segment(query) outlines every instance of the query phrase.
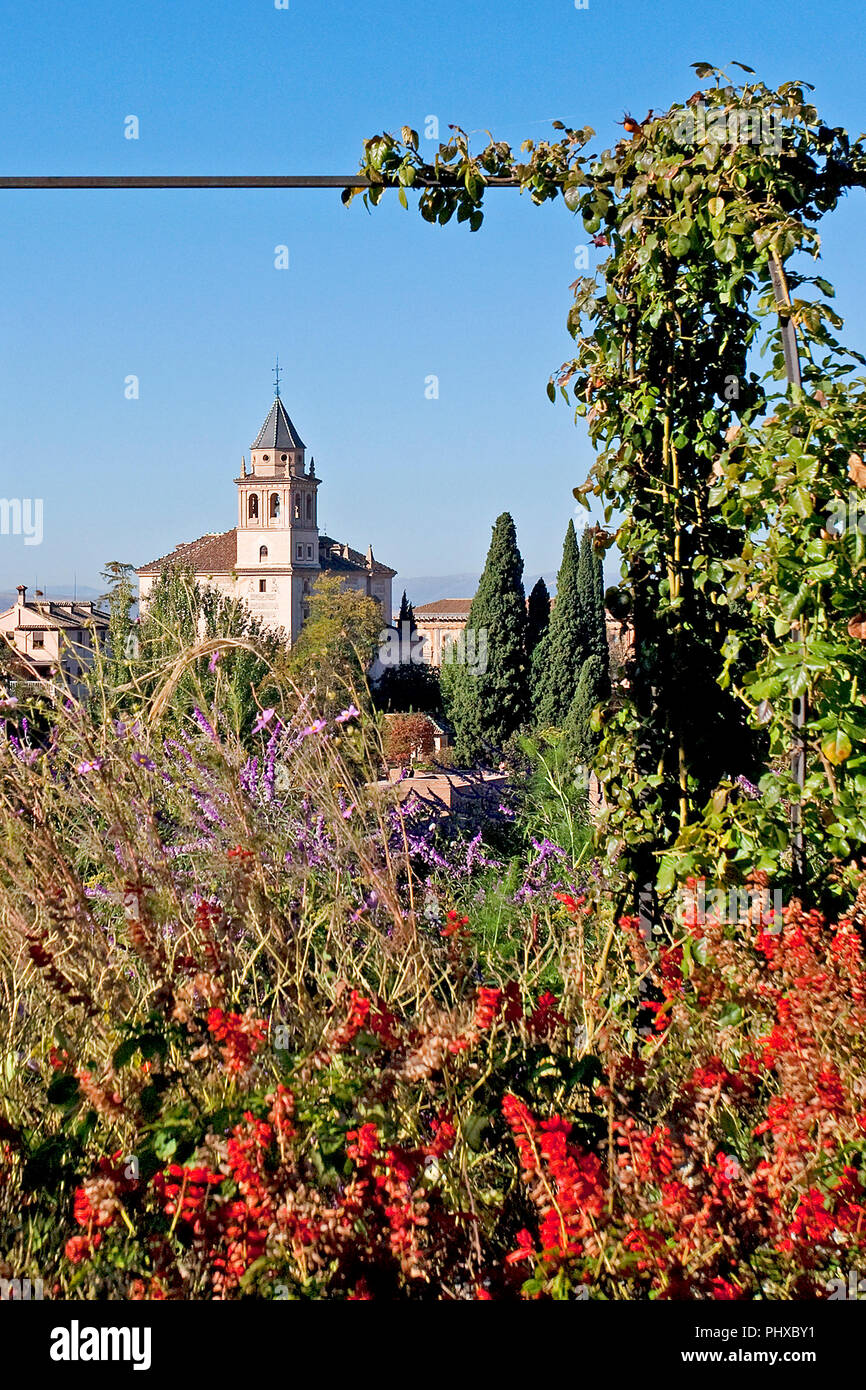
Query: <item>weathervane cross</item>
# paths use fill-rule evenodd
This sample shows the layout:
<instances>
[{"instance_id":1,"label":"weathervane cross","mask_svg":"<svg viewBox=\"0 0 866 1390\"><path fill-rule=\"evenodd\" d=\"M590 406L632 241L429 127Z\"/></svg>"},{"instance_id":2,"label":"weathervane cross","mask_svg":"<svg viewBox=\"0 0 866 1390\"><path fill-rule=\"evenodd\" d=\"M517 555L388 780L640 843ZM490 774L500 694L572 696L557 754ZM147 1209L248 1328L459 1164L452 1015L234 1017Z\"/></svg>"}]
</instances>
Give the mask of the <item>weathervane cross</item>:
<instances>
[{"instance_id":1,"label":"weathervane cross","mask_svg":"<svg viewBox=\"0 0 866 1390\"><path fill-rule=\"evenodd\" d=\"M275 398L280 398L280 374L278 355L275 362L274 375Z\"/></svg>"}]
</instances>

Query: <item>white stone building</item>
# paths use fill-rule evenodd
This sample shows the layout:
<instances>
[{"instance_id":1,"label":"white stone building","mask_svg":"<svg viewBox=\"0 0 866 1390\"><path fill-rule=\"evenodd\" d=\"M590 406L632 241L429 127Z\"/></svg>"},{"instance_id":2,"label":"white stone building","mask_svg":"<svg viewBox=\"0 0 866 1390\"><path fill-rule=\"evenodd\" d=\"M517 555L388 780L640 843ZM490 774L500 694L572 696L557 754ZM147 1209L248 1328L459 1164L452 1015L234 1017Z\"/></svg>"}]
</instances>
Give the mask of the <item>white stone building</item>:
<instances>
[{"instance_id":1,"label":"white stone building","mask_svg":"<svg viewBox=\"0 0 866 1390\"><path fill-rule=\"evenodd\" d=\"M237 526L228 531L205 535L138 569L141 607L161 572L170 566L189 566L199 581L244 601L249 610L269 627L282 631L292 645L297 639L304 621L312 588L321 572L338 573L344 586L374 598L381 607L384 625L390 621L392 581L396 571L374 559L371 545L364 554L321 533L318 526L318 491L321 480L316 476L313 457L306 466L306 448L287 413L277 387L274 402L250 450L249 471L244 457L242 474L234 480L237 488Z\"/></svg>"},{"instance_id":2,"label":"white stone building","mask_svg":"<svg viewBox=\"0 0 866 1390\"><path fill-rule=\"evenodd\" d=\"M16 604L0 614L0 640L4 640L12 650L12 660L6 662L9 672L6 683L12 693L39 683L56 684L78 698L85 692L82 681L94 660L96 646L106 641L110 616L91 601L47 599L39 591L28 601L26 585L18 585Z\"/></svg>"}]
</instances>

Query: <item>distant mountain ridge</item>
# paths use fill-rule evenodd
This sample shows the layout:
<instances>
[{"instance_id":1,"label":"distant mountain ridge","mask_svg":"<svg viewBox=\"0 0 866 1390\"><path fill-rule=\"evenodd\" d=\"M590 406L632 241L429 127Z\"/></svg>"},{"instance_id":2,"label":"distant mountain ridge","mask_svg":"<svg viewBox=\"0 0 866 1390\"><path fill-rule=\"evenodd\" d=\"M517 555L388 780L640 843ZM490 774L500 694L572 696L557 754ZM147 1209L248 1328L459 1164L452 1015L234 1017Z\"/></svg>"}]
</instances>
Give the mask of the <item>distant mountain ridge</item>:
<instances>
[{"instance_id":1,"label":"distant mountain ridge","mask_svg":"<svg viewBox=\"0 0 866 1390\"><path fill-rule=\"evenodd\" d=\"M47 599L64 599L68 600L74 598L87 601L100 599L106 590L79 584L75 585L60 586L52 585L40 586L39 592ZM0 612L4 612L17 602L17 589L0 591ZM28 586L27 593L28 600L34 598L37 593L36 588Z\"/></svg>"},{"instance_id":2,"label":"distant mountain ridge","mask_svg":"<svg viewBox=\"0 0 866 1390\"><path fill-rule=\"evenodd\" d=\"M393 603L395 611L399 608L401 594L405 588L410 602L417 607L442 599L473 598L477 589L481 573L467 573L447 576L429 576L404 579L398 575L393 588ZM552 594L555 590L556 572L542 575ZM523 584L528 595L539 576L527 575Z\"/></svg>"}]
</instances>

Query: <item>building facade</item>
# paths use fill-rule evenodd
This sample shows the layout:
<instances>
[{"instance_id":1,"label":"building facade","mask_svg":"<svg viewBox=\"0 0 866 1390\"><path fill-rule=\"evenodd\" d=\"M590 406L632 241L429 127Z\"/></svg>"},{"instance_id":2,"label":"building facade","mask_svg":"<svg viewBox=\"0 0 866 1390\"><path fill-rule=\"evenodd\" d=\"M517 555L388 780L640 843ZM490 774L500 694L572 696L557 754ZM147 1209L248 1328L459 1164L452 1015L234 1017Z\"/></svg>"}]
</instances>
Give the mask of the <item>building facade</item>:
<instances>
[{"instance_id":1,"label":"building facade","mask_svg":"<svg viewBox=\"0 0 866 1390\"><path fill-rule=\"evenodd\" d=\"M458 641L467 625L472 599L445 599L413 608L417 631L425 643L425 659L434 666L441 667L443 663L443 655L447 646Z\"/></svg>"},{"instance_id":2,"label":"building facade","mask_svg":"<svg viewBox=\"0 0 866 1390\"><path fill-rule=\"evenodd\" d=\"M241 475L234 479L237 492L237 526L225 532L206 535L176 547L174 551L138 569L140 600L145 609L150 591L165 568L190 566L198 581L243 601L251 613L272 629L282 631L291 645L296 641L306 616L313 586L321 572L338 574L344 587L369 596L381 606L384 624L390 620L392 582L396 571L376 560L370 545L364 554L319 532L318 493L320 483L312 456L307 466L306 447L287 413L277 387L274 402L251 448L249 470L244 457Z\"/></svg>"},{"instance_id":3,"label":"building facade","mask_svg":"<svg viewBox=\"0 0 866 1390\"><path fill-rule=\"evenodd\" d=\"M47 599L37 591L35 597L28 601L26 585L19 585L17 603L0 615L0 636L12 650L12 660L4 663L9 673L6 683L13 694L18 686L57 681L78 699L83 693L81 679L93 664L96 646L105 641L109 622L108 614L89 601Z\"/></svg>"}]
</instances>

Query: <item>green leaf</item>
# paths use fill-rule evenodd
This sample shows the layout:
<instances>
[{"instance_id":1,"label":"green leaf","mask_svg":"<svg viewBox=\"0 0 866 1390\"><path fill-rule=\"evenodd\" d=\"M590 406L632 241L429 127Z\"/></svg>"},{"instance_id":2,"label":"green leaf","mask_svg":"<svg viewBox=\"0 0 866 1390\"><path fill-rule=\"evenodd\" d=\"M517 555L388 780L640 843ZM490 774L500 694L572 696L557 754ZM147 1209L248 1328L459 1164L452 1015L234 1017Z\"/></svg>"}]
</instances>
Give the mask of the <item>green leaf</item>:
<instances>
[{"instance_id":1,"label":"green leaf","mask_svg":"<svg viewBox=\"0 0 866 1390\"><path fill-rule=\"evenodd\" d=\"M576 213L579 209L582 197L580 186L572 185L563 188L563 198L569 211Z\"/></svg>"},{"instance_id":2,"label":"green leaf","mask_svg":"<svg viewBox=\"0 0 866 1390\"><path fill-rule=\"evenodd\" d=\"M718 1018L718 1026L722 1028L730 1027L738 1025L743 1020L743 1011L740 1006L729 1002L723 1009Z\"/></svg>"},{"instance_id":3,"label":"green leaf","mask_svg":"<svg viewBox=\"0 0 866 1390\"><path fill-rule=\"evenodd\" d=\"M482 1147L482 1136L485 1129L490 1123L490 1116L482 1112L474 1112L464 1126L464 1137L469 1148L474 1152L478 1152Z\"/></svg>"},{"instance_id":4,"label":"green leaf","mask_svg":"<svg viewBox=\"0 0 866 1390\"><path fill-rule=\"evenodd\" d=\"M112 1062L113 1067L116 1071L128 1064L139 1050L139 1040L134 1036L127 1039L117 1047L113 1055Z\"/></svg>"},{"instance_id":5,"label":"green leaf","mask_svg":"<svg viewBox=\"0 0 866 1390\"><path fill-rule=\"evenodd\" d=\"M75 1076L67 1075L62 1075L55 1078L48 1087L47 1096L49 1103L63 1106L78 1098L80 1093L79 1081Z\"/></svg>"}]
</instances>

